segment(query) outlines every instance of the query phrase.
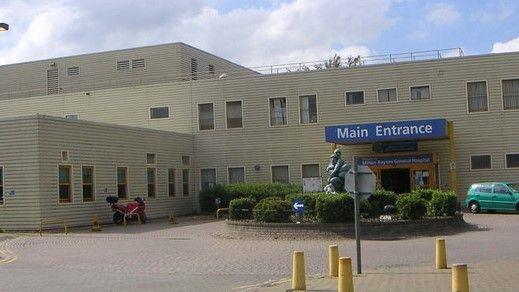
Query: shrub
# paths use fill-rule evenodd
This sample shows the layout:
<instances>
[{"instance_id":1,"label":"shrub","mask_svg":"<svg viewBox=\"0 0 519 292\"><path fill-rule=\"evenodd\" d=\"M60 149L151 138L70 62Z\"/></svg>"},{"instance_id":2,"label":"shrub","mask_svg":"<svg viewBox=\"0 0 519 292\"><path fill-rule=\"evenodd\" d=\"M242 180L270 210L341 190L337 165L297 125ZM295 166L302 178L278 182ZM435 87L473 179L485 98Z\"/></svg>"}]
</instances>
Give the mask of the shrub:
<instances>
[{"instance_id":1,"label":"shrub","mask_svg":"<svg viewBox=\"0 0 519 292\"><path fill-rule=\"evenodd\" d=\"M428 204L428 208L427 213L431 216L452 216L456 213L457 200L457 196L452 192L448 192L436 191L432 196L432 197Z\"/></svg>"},{"instance_id":2,"label":"shrub","mask_svg":"<svg viewBox=\"0 0 519 292\"><path fill-rule=\"evenodd\" d=\"M230 201L229 206L229 213L230 219L237 220L252 219L253 209L256 203L255 199L249 198L237 198L239 199L234 199Z\"/></svg>"},{"instance_id":3,"label":"shrub","mask_svg":"<svg viewBox=\"0 0 519 292\"><path fill-rule=\"evenodd\" d=\"M381 189L382 190L378 190L369 197L367 201L363 202L361 205L361 214L363 213L367 217L373 218L378 217L383 214L383 210L386 205L395 205L398 197L394 192Z\"/></svg>"},{"instance_id":4,"label":"shrub","mask_svg":"<svg viewBox=\"0 0 519 292\"><path fill-rule=\"evenodd\" d=\"M211 212L216 210L215 199L220 197L221 201L220 207L226 207L229 203L232 198L229 198L225 191L225 187L221 185L217 185L212 188L204 190L199 193L199 199L201 210L204 212Z\"/></svg>"},{"instance_id":5,"label":"shrub","mask_svg":"<svg viewBox=\"0 0 519 292\"><path fill-rule=\"evenodd\" d=\"M423 189L419 188L421 189L416 189L411 192L413 194L417 195L421 198L427 201L430 201L433 195L433 194L437 192L437 190L431 189Z\"/></svg>"},{"instance_id":6,"label":"shrub","mask_svg":"<svg viewBox=\"0 0 519 292\"><path fill-rule=\"evenodd\" d=\"M353 221L354 217L354 202L352 197L348 194L326 194L322 193L316 196L316 216L318 221L324 223L331 223L348 222Z\"/></svg>"},{"instance_id":7,"label":"shrub","mask_svg":"<svg viewBox=\"0 0 519 292\"><path fill-rule=\"evenodd\" d=\"M304 206L304 215L313 216L315 216L316 210L316 205L317 197L324 193L301 193L299 194L289 194L285 196L285 200L289 202L293 205L293 203L297 200L295 199L299 199L303 202Z\"/></svg>"},{"instance_id":8,"label":"shrub","mask_svg":"<svg viewBox=\"0 0 519 292\"><path fill-rule=\"evenodd\" d=\"M290 217L292 213L292 206L289 202L277 197L270 197L262 200L255 206L253 211L254 215L254 220L262 222L272 222L283 223L290 222Z\"/></svg>"},{"instance_id":9,"label":"shrub","mask_svg":"<svg viewBox=\"0 0 519 292\"><path fill-rule=\"evenodd\" d=\"M407 195L399 196L396 203L396 207L400 218L404 219L408 219L415 220L423 218L426 213L427 209L427 201L416 194L409 194Z\"/></svg>"}]
</instances>

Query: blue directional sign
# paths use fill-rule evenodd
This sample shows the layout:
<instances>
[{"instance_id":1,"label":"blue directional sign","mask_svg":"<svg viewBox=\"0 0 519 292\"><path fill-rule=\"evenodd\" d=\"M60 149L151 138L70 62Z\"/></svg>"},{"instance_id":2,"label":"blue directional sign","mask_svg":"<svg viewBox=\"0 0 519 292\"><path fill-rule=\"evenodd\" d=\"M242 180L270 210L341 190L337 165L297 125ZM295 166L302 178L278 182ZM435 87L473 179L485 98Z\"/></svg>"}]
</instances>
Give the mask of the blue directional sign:
<instances>
[{"instance_id":1,"label":"blue directional sign","mask_svg":"<svg viewBox=\"0 0 519 292\"><path fill-rule=\"evenodd\" d=\"M326 142L341 144L353 144L368 143L384 141L413 140L438 139L447 137L447 123L446 119L430 119L428 120L417 120L359 124L331 126L325 127L325 136Z\"/></svg>"},{"instance_id":2,"label":"blue directional sign","mask_svg":"<svg viewBox=\"0 0 519 292\"><path fill-rule=\"evenodd\" d=\"M296 199L296 200L293 205L293 209L296 214L301 215L303 213L304 209L304 204L301 199Z\"/></svg>"}]
</instances>

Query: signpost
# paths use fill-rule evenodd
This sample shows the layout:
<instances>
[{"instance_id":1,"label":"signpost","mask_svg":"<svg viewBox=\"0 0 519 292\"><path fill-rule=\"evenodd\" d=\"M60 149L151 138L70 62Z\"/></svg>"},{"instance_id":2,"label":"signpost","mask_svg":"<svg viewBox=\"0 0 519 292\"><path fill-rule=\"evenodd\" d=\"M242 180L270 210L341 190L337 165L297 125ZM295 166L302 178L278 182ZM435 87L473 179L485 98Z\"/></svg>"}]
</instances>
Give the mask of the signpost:
<instances>
[{"instance_id":1,"label":"signpost","mask_svg":"<svg viewBox=\"0 0 519 292\"><path fill-rule=\"evenodd\" d=\"M300 215L304 212L304 204L301 199L296 199L296 200L293 205L294 212L299 216Z\"/></svg>"}]
</instances>

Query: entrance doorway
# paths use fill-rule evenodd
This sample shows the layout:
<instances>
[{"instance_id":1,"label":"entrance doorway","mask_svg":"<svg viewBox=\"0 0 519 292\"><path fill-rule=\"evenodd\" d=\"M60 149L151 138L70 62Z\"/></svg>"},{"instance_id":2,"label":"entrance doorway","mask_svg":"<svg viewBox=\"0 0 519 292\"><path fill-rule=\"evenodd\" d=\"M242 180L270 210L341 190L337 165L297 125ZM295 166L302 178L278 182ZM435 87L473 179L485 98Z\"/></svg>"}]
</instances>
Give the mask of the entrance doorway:
<instances>
[{"instance_id":1,"label":"entrance doorway","mask_svg":"<svg viewBox=\"0 0 519 292\"><path fill-rule=\"evenodd\" d=\"M382 169L380 172L380 177L381 187L386 190L392 191L398 194L410 192L410 168L391 168L389 169Z\"/></svg>"}]
</instances>

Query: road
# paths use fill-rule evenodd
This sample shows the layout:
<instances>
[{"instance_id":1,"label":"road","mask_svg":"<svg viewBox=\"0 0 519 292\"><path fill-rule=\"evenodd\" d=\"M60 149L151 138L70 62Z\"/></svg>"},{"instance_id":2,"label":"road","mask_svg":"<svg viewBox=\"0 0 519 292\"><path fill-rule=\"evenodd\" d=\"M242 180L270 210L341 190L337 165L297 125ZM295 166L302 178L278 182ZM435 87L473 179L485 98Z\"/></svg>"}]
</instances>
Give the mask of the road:
<instances>
[{"instance_id":1,"label":"road","mask_svg":"<svg viewBox=\"0 0 519 292\"><path fill-rule=\"evenodd\" d=\"M224 232L225 225L224 221L201 221L186 219L178 225L169 225L165 223L155 223L143 225L130 225L127 230L120 226L106 226L101 233L75 231L69 235L47 234L42 237L22 235L10 240L0 241L0 251L5 259L0 261L0 291L7 291L171 291L227 291L267 281L288 277L291 272L291 254L293 250L303 250L305 254L306 270L309 275L325 274L327 270L327 246L332 243L339 244L341 256L354 256L355 240L330 241L326 240L286 240L230 239L212 234ZM519 261L519 214L465 214L465 220L478 226L479 230L445 236L449 263L462 262L470 264L498 260ZM434 262L434 238L423 237L394 241L362 241L364 269L417 266Z\"/></svg>"}]
</instances>

